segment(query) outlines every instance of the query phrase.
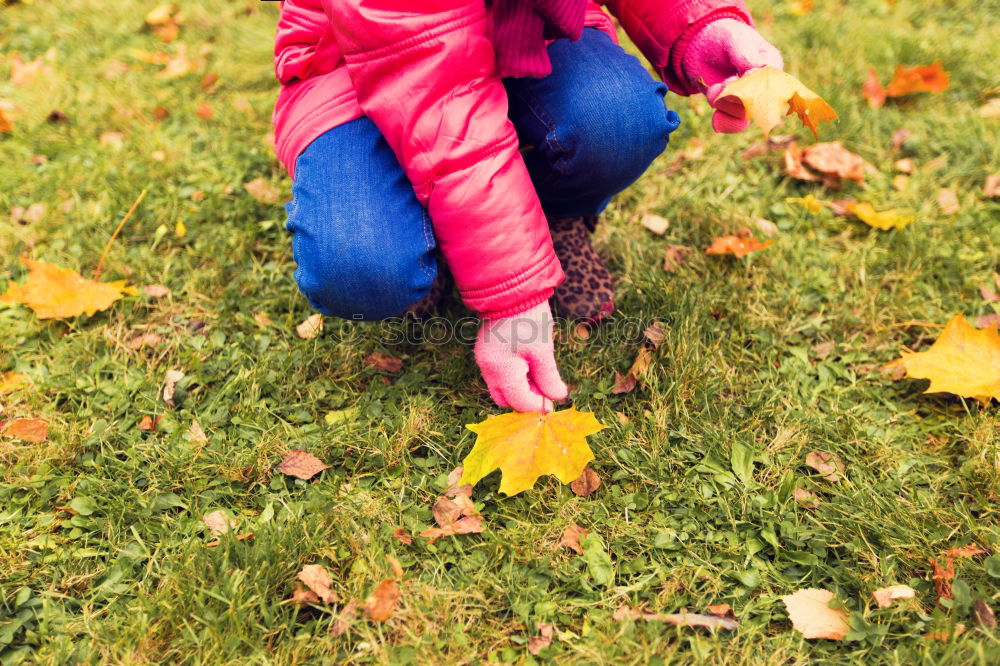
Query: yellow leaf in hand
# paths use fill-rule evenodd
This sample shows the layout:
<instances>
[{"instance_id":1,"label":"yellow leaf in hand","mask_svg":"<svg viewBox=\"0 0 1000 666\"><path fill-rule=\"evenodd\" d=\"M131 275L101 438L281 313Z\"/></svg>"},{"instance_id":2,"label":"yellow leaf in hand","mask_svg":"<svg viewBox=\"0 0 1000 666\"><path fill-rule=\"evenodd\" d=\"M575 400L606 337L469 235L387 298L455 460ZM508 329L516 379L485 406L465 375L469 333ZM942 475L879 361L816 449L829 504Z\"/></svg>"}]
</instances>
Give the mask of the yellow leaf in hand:
<instances>
[{"instance_id":1,"label":"yellow leaf in hand","mask_svg":"<svg viewBox=\"0 0 1000 666\"><path fill-rule=\"evenodd\" d=\"M943 392L976 399L986 403L992 398L1000 399L1000 336L996 325L982 330L976 329L959 313L949 320L941 335L926 352L904 351L901 358L890 365L900 365L905 368L907 378L928 379L932 382L926 392L933 393Z\"/></svg>"},{"instance_id":2,"label":"yellow leaf in hand","mask_svg":"<svg viewBox=\"0 0 1000 666\"><path fill-rule=\"evenodd\" d=\"M483 422L466 426L478 435L475 445L463 462L464 470L459 485L474 484L498 467L502 473L500 492L512 495L531 488L539 477L546 474L553 474L565 485L577 479L594 456L586 442L586 437L605 428L590 412L582 412L571 409L546 414L514 412L490 417Z\"/></svg>"},{"instance_id":3,"label":"yellow leaf in hand","mask_svg":"<svg viewBox=\"0 0 1000 666\"><path fill-rule=\"evenodd\" d=\"M721 93L720 98L730 96L738 98L742 102L748 118L754 121L767 136L773 128L779 124L785 115L796 113L804 125L809 128L818 139L817 125L822 121L832 121L838 117L835 111L822 98L805 86L795 77L775 68L763 67L752 71L726 86Z\"/></svg>"},{"instance_id":4,"label":"yellow leaf in hand","mask_svg":"<svg viewBox=\"0 0 1000 666\"><path fill-rule=\"evenodd\" d=\"M136 287L127 287L125 280L103 283L84 278L74 271L46 262L21 258L22 262L29 267L28 280L22 284L11 284L6 292L0 296L0 302L26 304L42 319L74 317L84 313L90 315L108 308L125 294L136 295Z\"/></svg>"}]
</instances>

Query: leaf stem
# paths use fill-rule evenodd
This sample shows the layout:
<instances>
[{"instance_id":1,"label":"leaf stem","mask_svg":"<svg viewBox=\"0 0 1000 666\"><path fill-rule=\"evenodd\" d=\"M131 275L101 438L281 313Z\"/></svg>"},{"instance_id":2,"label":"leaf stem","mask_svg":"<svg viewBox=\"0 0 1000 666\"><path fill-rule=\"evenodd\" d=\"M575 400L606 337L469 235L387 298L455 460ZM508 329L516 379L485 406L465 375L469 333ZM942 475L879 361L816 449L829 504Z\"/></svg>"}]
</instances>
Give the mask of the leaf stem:
<instances>
[{"instance_id":1,"label":"leaf stem","mask_svg":"<svg viewBox=\"0 0 1000 666\"><path fill-rule=\"evenodd\" d=\"M119 234L125 224L137 207L147 194L147 189L143 189L138 197L127 212L112 235L105 247L100 258L94 274L94 282L98 281L104 261L114 241Z\"/></svg>"}]
</instances>

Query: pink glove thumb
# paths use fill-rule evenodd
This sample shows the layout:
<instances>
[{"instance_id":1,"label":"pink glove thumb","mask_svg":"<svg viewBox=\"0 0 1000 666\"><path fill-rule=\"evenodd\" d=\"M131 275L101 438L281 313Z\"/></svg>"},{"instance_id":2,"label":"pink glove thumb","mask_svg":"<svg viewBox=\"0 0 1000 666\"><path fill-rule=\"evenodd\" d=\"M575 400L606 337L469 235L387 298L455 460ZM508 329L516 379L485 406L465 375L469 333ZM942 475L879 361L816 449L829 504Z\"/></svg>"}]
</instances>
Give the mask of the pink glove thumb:
<instances>
[{"instance_id":1,"label":"pink glove thumb","mask_svg":"<svg viewBox=\"0 0 1000 666\"><path fill-rule=\"evenodd\" d=\"M478 334L474 355L493 400L502 408L508 407L520 412L548 412L552 410L552 402L564 399L568 394L567 387L561 378L555 360L552 334L554 323L550 308L546 301L526 311L509 317L484 320Z\"/></svg>"},{"instance_id":2,"label":"pink glove thumb","mask_svg":"<svg viewBox=\"0 0 1000 666\"><path fill-rule=\"evenodd\" d=\"M742 103L733 97L720 98L720 94L727 84L754 69L766 66L783 69L783 60L779 51L759 34L756 29L736 19L724 18L707 24L690 40L682 57L681 66L691 85L705 93L709 103L716 111L713 117L713 129L718 132L731 133L743 131L748 125Z\"/></svg>"}]
</instances>

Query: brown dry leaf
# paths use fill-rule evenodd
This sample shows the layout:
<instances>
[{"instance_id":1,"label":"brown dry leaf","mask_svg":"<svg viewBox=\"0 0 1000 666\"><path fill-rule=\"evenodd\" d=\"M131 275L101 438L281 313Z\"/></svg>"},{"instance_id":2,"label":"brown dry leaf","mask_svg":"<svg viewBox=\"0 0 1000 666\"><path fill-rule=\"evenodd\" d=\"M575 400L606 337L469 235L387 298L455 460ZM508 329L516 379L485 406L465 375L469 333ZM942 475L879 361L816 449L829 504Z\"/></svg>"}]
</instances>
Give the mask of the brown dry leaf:
<instances>
[{"instance_id":1,"label":"brown dry leaf","mask_svg":"<svg viewBox=\"0 0 1000 666\"><path fill-rule=\"evenodd\" d=\"M167 370L161 395L165 403L172 407L175 407L174 397L177 383L184 378L185 374L178 370Z\"/></svg>"},{"instance_id":2,"label":"brown dry leaf","mask_svg":"<svg viewBox=\"0 0 1000 666\"><path fill-rule=\"evenodd\" d=\"M879 80L877 72L874 68L869 68L866 79L862 86L862 96L867 100L870 107L876 109L881 108L884 104L887 98L887 94L886 90Z\"/></svg>"},{"instance_id":3,"label":"brown dry leaf","mask_svg":"<svg viewBox=\"0 0 1000 666\"><path fill-rule=\"evenodd\" d=\"M794 141L786 147L783 157L785 172L790 177L809 182L819 182L822 178L807 168L803 161L803 151Z\"/></svg>"},{"instance_id":4,"label":"brown dry leaf","mask_svg":"<svg viewBox=\"0 0 1000 666\"><path fill-rule=\"evenodd\" d=\"M824 185L835 189L840 187L840 179L846 179L851 180L864 185L866 172L871 172L875 171L874 167L860 156L848 150L838 141L833 142L817 143L802 150L802 162L807 166L822 174L824 178Z\"/></svg>"},{"instance_id":5,"label":"brown dry leaf","mask_svg":"<svg viewBox=\"0 0 1000 666\"><path fill-rule=\"evenodd\" d=\"M393 537L401 543L405 545L412 545L413 539L409 532L404 528L398 528L393 532Z\"/></svg>"},{"instance_id":6,"label":"brown dry leaf","mask_svg":"<svg viewBox=\"0 0 1000 666\"><path fill-rule=\"evenodd\" d=\"M657 321L655 321L644 329L644 337L653 345L654 349L658 348L664 339L665 335L662 323Z\"/></svg>"},{"instance_id":7,"label":"brown dry leaf","mask_svg":"<svg viewBox=\"0 0 1000 666\"><path fill-rule=\"evenodd\" d=\"M913 136L913 132L905 128L901 128L894 131L892 135L891 143L894 150L898 150Z\"/></svg>"},{"instance_id":8,"label":"brown dry leaf","mask_svg":"<svg viewBox=\"0 0 1000 666\"><path fill-rule=\"evenodd\" d=\"M292 597L283 603L291 603L300 606L304 606L310 604L318 604L320 599L313 591L296 584L293 590Z\"/></svg>"},{"instance_id":9,"label":"brown dry leaf","mask_svg":"<svg viewBox=\"0 0 1000 666\"><path fill-rule=\"evenodd\" d=\"M807 588L782 597L793 626L797 630L807 639L842 640L848 632L847 613L842 609L831 609L828 604L834 598L834 594L826 590Z\"/></svg>"},{"instance_id":10,"label":"brown dry leaf","mask_svg":"<svg viewBox=\"0 0 1000 666\"><path fill-rule=\"evenodd\" d=\"M1000 301L1000 295L999 295L989 287L985 285L981 285L979 289L980 294L983 299L988 302L996 302Z\"/></svg>"},{"instance_id":11,"label":"brown dry leaf","mask_svg":"<svg viewBox=\"0 0 1000 666\"><path fill-rule=\"evenodd\" d=\"M643 346L639 351L635 360L629 370L629 374L638 379L644 378L651 364L652 358L652 352Z\"/></svg>"},{"instance_id":12,"label":"brown dry leaf","mask_svg":"<svg viewBox=\"0 0 1000 666\"><path fill-rule=\"evenodd\" d=\"M304 480L308 480L323 470L330 467L325 464L314 455L303 450L293 450L286 455L276 469L285 474Z\"/></svg>"},{"instance_id":13,"label":"brown dry leaf","mask_svg":"<svg viewBox=\"0 0 1000 666\"><path fill-rule=\"evenodd\" d=\"M388 620L393 615L402 593L396 579L386 579L379 584L365 602L364 611L368 618L380 623Z\"/></svg>"},{"instance_id":14,"label":"brown dry leaf","mask_svg":"<svg viewBox=\"0 0 1000 666\"><path fill-rule=\"evenodd\" d=\"M208 438L197 420L192 420L192 423L188 431L189 439L192 443L199 444L205 444L208 442Z\"/></svg>"},{"instance_id":15,"label":"brown dry leaf","mask_svg":"<svg viewBox=\"0 0 1000 666\"><path fill-rule=\"evenodd\" d=\"M430 528L421 532L419 536L424 537L429 539L429 543L432 544L442 537L463 534L481 533L484 529L481 516L472 516L462 517L452 524L445 527L437 528Z\"/></svg>"},{"instance_id":16,"label":"brown dry leaf","mask_svg":"<svg viewBox=\"0 0 1000 666\"><path fill-rule=\"evenodd\" d=\"M761 241L755 238L750 234L742 235L730 235L715 238L710 247L706 249L705 253L709 255L732 255L738 258L741 258L751 253L757 252L766 249L772 245L774 241L772 240Z\"/></svg>"},{"instance_id":17,"label":"brown dry leaf","mask_svg":"<svg viewBox=\"0 0 1000 666\"><path fill-rule=\"evenodd\" d=\"M142 287L142 291L148 296L153 299L159 299L167 297L171 294L170 289L162 285L149 285Z\"/></svg>"},{"instance_id":18,"label":"brown dry leaf","mask_svg":"<svg viewBox=\"0 0 1000 666\"><path fill-rule=\"evenodd\" d=\"M13 206L11 210L11 215L12 221L21 224L31 224L39 222L43 219L47 213L47 206L43 203L34 203L25 208L18 206Z\"/></svg>"},{"instance_id":19,"label":"brown dry leaf","mask_svg":"<svg viewBox=\"0 0 1000 666\"><path fill-rule=\"evenodd\" d=\"M720 617L725 617L733 615L731 607L727 604L724 603L719 605L712 605L707 607L707 610L713 615Z\"/></svg>"},{"instance_id":20,"label":"brown dry leaf","mask_svg":"<svg viewBox=\"0 0 1000 666\"><path fill-rule=\"evenodd\" d=\"M635 376L630 373L621 374L616 371L615 374L615 381L612 387L612 393L617 395L630 393L636 388L637 384Z\"/></svg>"},{"instance_id":21,"label":"brown dry leaf","mask_svg":"<svg viewBox=\"0 0 1000 666\"><path fill-rule=\"evenodd\" d=\"M939 598L948 599L952 599L952 591L951 580L955 578L954 559L946 556L944 568L934 559L929 560L933 567L932 580Z\"/></svg>"},{"instance_id":22,"label":"brown dry leaf","mask_svg":"<svg viewBox=\"0 0 1000 666\"><path fill-rule=\"evenodd\" d=\"M892 80L886 88L886 94L890 97L897 97L919 93L929 93L940 94L949 86L949 74L942 68L940 60L929 66L921 66L908 69L898 65Z\"/></svg>"},{"instance_id":23,"label":"brown dry leaf","mask_svg":"<svg viewBox=\"0 0 1000 666\"><path fill-rule=\"evenodd\" d=\"M260 202L267 205L273 205L277 203L281 194L280 189L272 185L262 177L257 178L244 184L243 188L255 199Z\"/></svg>"},{"instance_id":24,"label":"brown dry leaf","mask_svg":"<svg viewBox=\"0 0 1000 666\"><path fill-rule=\"evenodd\" d=\"M806 87L795 77L780 70L770 67L762 67L754 70L725 86L719 98L735 97L743 104L747 118L756 123L767 136L774 127L778 125L784 116L796 113L802 122L818 137L817 127L819 122L837 119L837 113L820 97Z\"/></svg>"},{"instance_id":25,"label":"brown dry leaf","mask_svg":"<svg viewBox=\"0 0 1000 666\"><path fill-rule=\"evenodd\" d=\"M812 451L806 455L805 464L820 473L828 482L836 482L844 478L845 467L837 455L819 451Z\"/></svg>"},{"instance_id":26,"label":"brown dry leaf","mask_svg":"<svg viewBox=\"0 0 1000 666\"><path fill-rule=\"evenodd\" d=\"M237 521L229 518L223 510L217 510L203 516L201 519L215 537L228 532L230 528L236 528L238 524Z\"/></svg>"},{"instance_id":27,"label":"brown dry leaf","mask_svg":"<svg viewBox=\"0 0 1000 666\"><path fill-rule=\"evenodd\" d=\"M582 474L574 481L570 483L570 489L576 496L585 497L591 495L601 486L601 478L588 464L584 469Z\"/></svg>"},{"instance_id":28,"label":"brown dry leaf","mask_svg":"<svg viewBox=\"0 0 1000 666\"><path fill-rule=\"evenodd\" d=\"M894 168L899 171L906 174L911 174L915 172L916 168L916 164L912 158L903 158L894 162Z\"/></svg>"},{"instance_id":29,"label":"brown dry leaf","mask_svg":"<svg viewBox=\"0 0 1000 666\"><path fill-rule=\"evenodd\" d=\"M880 608L888 608L893 605L893 602L900 599L911 599L915 598L915 591L912 587L905 585L895 585L878 589L871 594Z\"/></svg>"},{"instance_id":30,"label":"brown dry leaf","mask_svg":"<svg viewBox=\"0 0 1000 666\"><path fill-rule=\"evenodd\" d=\"M960 313L950 319L939 337L927 351L921 352L903 351L901 358L893 362L905 368L907 377L932 380L925 393L943 392L976 399L986 404L993 398L1000 399L1000 335L996 326L980 330L973 327Z\"/></svg>"},{"instance_id":31,"label":"brown dry leaf","mask_svg":"<svg viewBox=\"0 0 1000 666\"><path fill-rule=\"evenodd\" d=\"M661 216L652 214L645 214L641 221L641 225L653 233L661 236L665 234L669 227L669 221Z\"/></svg>"},{"instance_id":32,"label":"brown dry leaf","mask_svg":"<svg viewBox=\"0 0 1000 666\"><path fill-rule=\"evenodd\" d=\"M432 509L433 516L438 526L444 528L452 525L464 516L471 516L476 515L474 505L471 499L464 495L459 495L452 499L442 496L437 499Z\"/></svg>"},{"instance_id":33,"label":"brown dry leaf","mask_svg":"<svg viewBox=\"0 0 1000 666\"><path fill-rule=\"evenodd\" d=\"M533 636L528 640L527 649L531 654L537 656L541 650L550 646L553 638L554 625L550 624L538 624L539 635Z\"/></svg>"},{"instance_id":34,"label":"brown dry leaf","mask_svg":"<svg viewBox=\"0 0 1000 666\"><path fill-rule=\"evenodd\" d=\"M334 623L330 631L332 637L338 637L346 633L350 625L357 617L358 600L350 600L342 609Z\"/></svg>"},{"instance_id":35,"label":"brown dry leaf","mask_svg":"<svg viewBox=\"0 0 1000 666\"><path fill-rule=\"evenodd\" d=\"M38 76L51 74L53 70L52 66L48 64L40 57L26 63L19 54L15 52L8 55L7 62L11 69L10 83L14 86L24 86L33 82Z\"/></svg>"},{"instance_id":36,"label":"brown dry leaf","mask_svg":"<svg viewBox=\"0 0 1000 666\"><path fill-rule=\"evenodd\" d=\"M980 329L989 327L1000 326L1000 315L996 314L990 314L988 315L983 315L976 318L976 327ZM903 373L905 376L905 368Z\"/></svg>"},{"instance_id":37,"label":"brown dry leaf","mask_svg":"<svg viewBox=\"0 0 1000 666\"><path fill-rule=\"evenodd\" d=\"M203 120L208 121L212 119L214 115L214 110L210 102L203 100L195 110L196 115Z\"/></svg>"},{"instance_id":38,"label":"brown dry leaf","mask_svg":"<svg viewBox=\"0 0 1000 666\"><path fill-rule=\"evenodd\" d=\"M2 431L2 435L14 437L33 443L42 443L48 438L48 422L42 419L35 418L33 419L17 419L7 424Z\"/></svg>"},{"instance_id":39,"label":"brown dry leaf","mask_svg":"<svg viewBox=\"0 0 1000 666\"><path fill-rule=\"evenodd\" d=\"M972 612L974 621L977 626L992 630L997 626L995 615L991 607L984 600L976 600L972 605Z\"/></svg>"},{"instance_id":40,"label":"brown dry leaf","mask_svg":"<svg viewBox=\"0 0 1000 666\"><path fill-rule=\"evenodd\" d=\"M574 523L572 523L565 528L556 547L562 547L570 549L580 555L584 552L579 540L589 534L589 530L585 529Z\"/></svg>"},{"instance_id":41,"label":"brown dry leaf","mask_svg":"<svg viewBox=\"0 0 1000 666\"><path fill-rule=\"evenodd\" d=\"M1000 197L1000 174L992 174L987 176L982 191L983 195L991 198Z\"/></svg>"},{"instance_id":42,"label":"brown dry leaf","mask_svg":"<svg viewBox=\"0 0 1000 666\"><path fill-rule=\"evenodd\" d=\"M928 632L922 635L925 638L942 642L946 642L953 638L957 638L963 634L965 630L965 625L961 623L957 623L954 627L953 631L944 631Z\"/></svg>"},{"instance_id":43,"label":"brown dry leaf","mask_svg":"<svg viewBox=\"0 0 1000 666\"><path fill-rule=\"evenodd\" d=\"M200 88L205 91L209 91L213 90L219 78L218 72L207 72L202 78L199 84Z\"/></svg>"},{"instance_id":44,"label":"brown dry leaf","mask_svg":"<svg viewBox=\"0 0 1000 666\"><path fill-rule=\"evenodd\" d=\"M315 313L296 326L296 332L299 337L303 339L313 339L323 331L323 318L321 314Z\"/></svg>"},{"instance_id":45,"label":"brown dry leaf","mask_svg":"<svg viewBox=\"0 0 1000 666\"><path fill-rule=\"evenodd\" d=\"M669 273L676 273L678 269L687 262L688 255L695 250L691 247L680 245L671 245L666 246L663 265L663 270Z\"/></svg>"},{"instance_id":46,"label":"brown dry leaf","mask_svg":"<svg viewBox=\"0 0 1000 666\"><path fill-rule=\"evenodd\" d=\"M334 603L338 601L338 597L335 592L331 589L332 579L324 566L315 564L303 565L302 570L297 575L297 579L303 583L318 596L318 598L326 603Z\"/></svg>"},{"instance_id":47,"label":"brown dry leaf","mask_svg":"<svg viewBox=\"0 0 1000 666\"><path fill-rule=\"evenodd\" d=\"M819 507L820 503L816 495L809 491L802 488L795 488L793 491L793 497L798 504L804 508L809 509L815 509Z\"/></svg>"},{"instance_id":48,"label":"brown dry leaf","mask_svg":"<svg viewBox=\"0 0 1000 666\"><path fill-rule=\"evenodd\" d=\"M387 372L393 374L400 372L404 364L403 360L390 355L377 352L374 352L364 359L364 365L371 367L379 371Z\"/></svg>"},{"instance_id":49,"label":"brown dry leaf","mask_svg":"<svg viewBox=\"0 0 1000 666\"><path fill-rule=\"evenodd\" d=\"M965 558L969 558L986 553L987 551L974 544L970 544L965 546L951 548L944 554L949 557Z\"/></svg>"},{"instance_id":50,"label":"brown dry leaf","mask_svg":"<svg viewBox=\"0 0 1000 666\"><path fill-rule=\"evenodd\" d=\"M186 44L178 44L176 55L167 57L163 70L157 73L157 78L162 79L171 79L183 77L197 70L197 64L187 57Z\"/></svg>"},{"instance_id":51,"label":"brown dry leaf","mask_svg":"<svg viewBox=\"0 0 1000 666\"><path fill-rule=\"evenodd\" d=\"M953 215L959 212L961 206L956 191L948 188L943 188L938 191L936 200L941 211L946 215Z\"/></svg>"},{"instance_id":52,"label":"brown dry leaf","mask_svg":"<svg viewBox=\"0 0 1000 666\"><path fill-rule=\"evenodd\" d=\"M12 392L23 386L28 377L21 373L9 372L0 377L0 396Z\"/></svg>"},{"instance_id":53,"label":"brown dry leaf","mask_svg":"<svg viewBox=\"0 0 1000 666\"><path fill-rule=\"evenodd\" d=\"M266 328L272 325L272 321L268 315L264 312L257 312L253 314L253 318L255 322L258 326L262 328Z\"/></svg>"},{"instance_id":54,"label":"brown dry leaf","mask_svg":"<svg viewBox=\"0 0 1000 666\"><path fill-rule=\"evenodd\" d=\"M387 560L389 563L394 576L398 579L402 579L404 572L401 564L397 558L391 555L387 555Z\"/></svg>"},{"instance_id":55,"label":"brown dry leaf","mask_svg":"<svg viewBox=\"0 0 1000 666\"><path fill-rule=\"evenodd\" d=\"M136 288L126 286L126 280L102 283L84 278L74 271L43 261L35 261L22 257L21 261L29 268L28 280L22 284L10 284L7 291L0 296L0 302L26 304L41 319L74 317L83 314L92 315L96 312L105 310L125 294L136 295Z\"/></svg>"},{"instance_id":56,"label":"brown dry leaf","mask_svg":"<svg viewBox=\"0 0 1000 666\"><path fill-rule=\"evenodd\" d=\"M461 484L460 482L464 472L464 466L460 465L450 472L447 478L448 485L443 494L447 497L455 497L462 495L471 498L472 492L472 484Z\"/></svg>"},{"instance_id":57,"label":"brown dry leaf","mask_svg":"<svg viewBox=\"0 0 1000 666\"><path fill-rule=\"evenodd\" d=\"M137 350L145 346L154 347L160 344L163 340L162 336L156 333L146 332L135 336L127 342L128 349Z\"/></svg>"},{"instance_id":58,"label":"brown dry leaf","mask_svg":"<svg viewBox=\"0 0 1000 666\"><path fill-rule=\"evenodd\" d=\"M162 417L160 414L154 417L149 415L144 415L141 419L138 425L139 429L147 432L156 430L158 423Z\"/></svg>"}]
</instances>

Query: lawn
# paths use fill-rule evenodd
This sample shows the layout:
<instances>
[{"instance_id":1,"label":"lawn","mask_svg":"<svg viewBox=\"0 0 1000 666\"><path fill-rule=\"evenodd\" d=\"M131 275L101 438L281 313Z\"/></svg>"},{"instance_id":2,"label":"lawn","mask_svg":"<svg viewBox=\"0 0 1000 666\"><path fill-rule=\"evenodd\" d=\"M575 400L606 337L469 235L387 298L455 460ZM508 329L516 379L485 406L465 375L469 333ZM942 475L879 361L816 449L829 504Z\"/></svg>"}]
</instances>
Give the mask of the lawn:
<instances>
[{"instance_id":1,"label":"lawn","mask_svg":"<svg viewBox=\"0 0 1000 666\"><path fill-rule=\"evenodd\" d=\"M7 663L746 663L987 664L1000 662L998 635L972 616L974 601L1000 607L1000 561L984 555L956 560L953 599L938 601L930 560L957 546L1000 550L1000 422L996 406L925 392L927 381L886 377L879 369L906 348L925 349L951 316L1000 313L979 291L1000 269L1000 202L980 193L987 174L1000 172L1000 121L978 114L999 84L1000 5L994 0L825 1L801 16L786 2L751 1L763 32L783 50L788 69L833 104L841 119L821 129L879 170L838 193L784 176L781 151L741 158L762 135L714 136L703 104L668 95L684 122L665 155L609 208L595 240L618 278L618 322L583 339L569 324L560 328L557 353L577 409L591 411L609 428L590 439L603 485L583 498L550 477L511 499L498 493L498 473L474 488L486 531L429 542L416 534L433 525L431 508L475 440L467 425L495 413L466 344L417 325L402 344L388 327L326 320L322 335L301 340L294 328L312 312L296 288L282 205L291 185L270 149L271 43L278 3L180 0L185 18L177 40L165 45L142 21L156 1L0 2L0 104L14 120L13 132L0 136L0 291L25 277L22 255L92 274L113 231L143 189L149 191L109 250L100 279L169 287L169 296L133 295L90 317L44 321L19 305L0 305L0 374L24 373L29 383L1 397L0 421L36 417L49 421L49 439L36 444L0 434L0 662ZM808 586L832 591L849 616L851 632L843 641L806 640L792 628L781 597ZM947 92L908 97L871 110L859 92L870 65L886 82L897 65L928 65L937 59L952 76ZM787 199L809 195L825 200L849 197L910 213L916 220L902 230L880 231L825 208L816 214ZM330 632L345 601L365 598L393 572L393 557L403 567L401 604L384 624L359 616L341 636ZM696 612L729 603L740 626L726 633L613 617L623 604L659 613ZM703 255L712 238L753 226L758 217L776 224L773 247L741 259ZM658 320L666 332L642 385L628 395L612 393L616 372L627 371L643 344L642 327ZM289 604L297 573L306 563L326 566L341 604ZM309 483L274 470L293 449L306 449L331 466ZM844 462L844 478L830 483L804 464L812 450L835 454ZM870 593L893 583L913 586L917 598L881 610ZM571 522L591 530L586 557L555 545ZM216 545L201 516L221 508L240 523ZM700 249L673 274L662 269L668 244ZM373 351L400 357L405 367L392 376L362 362ZM262 203L242 187L259 177L280 190L277 204ZM172 408L159 395L168 369L184 371ZM41 69L32 80L13 85L14 53ZM552 645L531 656L525 646L547 623L555 627ZM894 188L895 162L907 156L918 166L903 189ZM638 223L647 212L670 219L665 236L655 236ZM959 212L945 215L935 200L940 187L958 192ZM674 164L680 151L699 138L705 155ZM7 210L38 203L28 220L6 220ZM813 509L795 502L796 488L817 496ZM901 149L891 144L898 128L913 132ZM392 536L399 527L415 535L409 546ZM160 418L154 431L139 428L143 417ZM448 322L467 316L453 304Z\"/></svg>"}]
</instances>

